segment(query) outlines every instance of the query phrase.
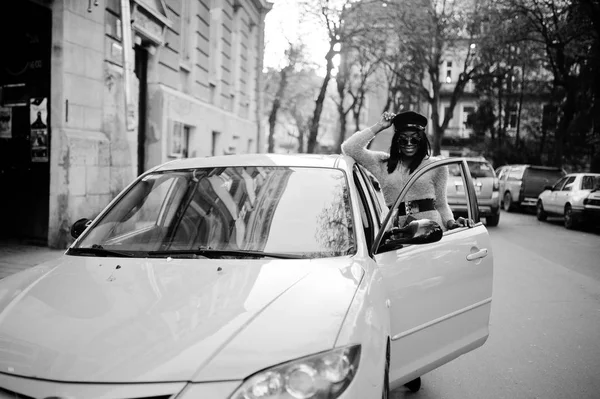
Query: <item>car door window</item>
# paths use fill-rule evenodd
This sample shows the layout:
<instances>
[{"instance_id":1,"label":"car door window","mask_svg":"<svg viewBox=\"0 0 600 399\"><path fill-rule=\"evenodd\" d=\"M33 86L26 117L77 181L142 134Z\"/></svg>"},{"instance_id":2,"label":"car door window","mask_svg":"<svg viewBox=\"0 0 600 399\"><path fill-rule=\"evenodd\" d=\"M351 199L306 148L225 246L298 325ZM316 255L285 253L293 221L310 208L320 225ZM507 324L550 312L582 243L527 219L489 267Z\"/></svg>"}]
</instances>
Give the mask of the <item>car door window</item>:
<instances>
[{"instance_id":1,"label":"car door window","mask_svg":"<svg viewBox=\"0 0 600 399\"><path fill-rule=\"evenodd\" d=\"M567 178L564 185L561 189L561 191L572 191L574 182L575 180L575 176L572 176Z\"/></svg>"},{"instance_id":2,"label":"car door window","mask_svg":"<svg viewBox=\"0 0 600 399\"><path fill-rule=\"evenodd\" d=\"M556 182L552 188L552 191L556 191L560 190L563 186L565 182L567 179L567 177L565 177Z\"/></svg>"},{"instance_id":3,"label":"car door window","mask_svg":"<svg viewBox=\"0 0 600 399\"><path fill-rule=\"evenodd\" d=\"M461 216L470 218L479 223L476 194L471 177L467 174L468 167L459 159L445 164L441 164L414 174L390 211L390 215L386 219L383 235L387 236L395 229L404 227L411 221L417 219L428 219L438 224L445 234L450 234L456 230L447 231L446 224L451 219L456 219ZM446 180L446 184L442 186L433 183Z\"/></svg>"},{"instance_id":4,"label":"car door window","mask_svg":"<svg viewBox=\"0 0 600 399\"><path fill-rule=\"evenodd\" d=\"M521 180L523 176L525 169L526 168L520 167L515 167L517 168L512 168L508 174L508 180Z\"/></svg>"}]
</instances>

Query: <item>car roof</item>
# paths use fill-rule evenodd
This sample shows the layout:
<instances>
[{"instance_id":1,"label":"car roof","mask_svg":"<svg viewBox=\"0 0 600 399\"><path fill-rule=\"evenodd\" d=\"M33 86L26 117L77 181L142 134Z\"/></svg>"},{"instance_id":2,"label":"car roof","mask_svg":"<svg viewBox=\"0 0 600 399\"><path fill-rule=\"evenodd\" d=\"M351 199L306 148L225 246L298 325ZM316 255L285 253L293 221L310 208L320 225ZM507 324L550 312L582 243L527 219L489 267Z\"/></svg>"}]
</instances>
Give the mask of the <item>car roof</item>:
<instances>
[{"instance_id":1,"label":"car roof","mask_svg":"<svg viewBox=\"0 0 600 399\"><path fill-rule=\"evenodd\" d=\"M197 168L214 167L265 166L300 167L338 168L343 169L354 163L350 157L337 154L236 154L234 155L226 155L190 158L180 159L168 162L157 167L154 171L160 171Z\"/></svg>"},{"instance_id":2,"label":"car roof","mask_svg":"<svg viewBox=\"0 0 600 399\"><path fill-rule=\"evenodd\" d=\"M562 171L562 168L558 167L551 166L547 166L528 164L511 164L509 165L504 165L516 168L528 168L544 170L561 171Z\"/></svg>"}]
</instances>

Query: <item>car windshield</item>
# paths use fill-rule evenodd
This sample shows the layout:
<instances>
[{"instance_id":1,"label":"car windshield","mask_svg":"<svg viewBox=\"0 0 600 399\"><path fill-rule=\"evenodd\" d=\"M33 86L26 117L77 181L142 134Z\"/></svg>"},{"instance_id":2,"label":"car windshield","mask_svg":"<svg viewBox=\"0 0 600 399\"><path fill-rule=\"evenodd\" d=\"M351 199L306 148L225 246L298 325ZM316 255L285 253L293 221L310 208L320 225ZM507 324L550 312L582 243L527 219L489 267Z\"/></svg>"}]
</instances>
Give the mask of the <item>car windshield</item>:
<instances>
[{"instance_id":1,"label":"car windshield","mask_svg":"<svg viewBox=\"0 0 600 399\"><path fill-rule=\"evenodd\" d=\"M190 254L197 250L199 255L205 255L209 252L226 255L250 256L265 253L275 256L309 258L349 255L355 252L353 222L345 173L341 170L320 168L268 167L252 166L190 169L151 173L140 180L92 227L75 247L75 253L108 251L112 254L125 253L130 256Z\"/></svg>"},{"instance_id":2,"label":"car windshield","mask_svg":"<svg viewBox=\"0 0 600 399\"><path fill-rule=\"evenodd\" d=\"M494 172L491 166L484 162L472 162L468 161L468 164L470 171L472 177L475 178L494 177Z\"/></svg>"},{"instance_id":3,"label":"car windshield","mask_svg":"<svg viewBox=\"0 0 600 399\"><path fill-rule=\"evenodd\" d=\"M494 172L492 167L488 163L484 162L471 161L467 161L469 167L470 173L473 178L494 177ZM458 177L462 175L460 169L457 164L453 164L448 166L450 176Z\"/></svg>"},{"instance_id":4,"label":"car windshield","mask_svg":"<svg viewBox=\"0 0 600 399\"><path fill-rule=\"evenodd\" d=\"M582 190L600 190L600 176L597 176L587 175L582 177Z\"/></svg>"}]
</instances>

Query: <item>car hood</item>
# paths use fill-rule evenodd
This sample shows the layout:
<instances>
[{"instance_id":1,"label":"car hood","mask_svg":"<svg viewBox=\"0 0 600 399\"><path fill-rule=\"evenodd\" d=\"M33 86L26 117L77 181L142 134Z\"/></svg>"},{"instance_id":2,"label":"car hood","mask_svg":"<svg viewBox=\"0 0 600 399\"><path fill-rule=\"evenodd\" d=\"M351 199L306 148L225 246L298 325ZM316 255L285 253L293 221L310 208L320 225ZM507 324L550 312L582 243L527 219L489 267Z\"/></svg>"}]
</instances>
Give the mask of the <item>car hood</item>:
<instances>
[{"instance_id":1,"label":"car hood","mask_svg":"<svg viewBox=\"0 0 600 399\"><path fill-rule=\"evenodd\" d=\"M65 256L57 260L0 280L0 370L15 375L61 381L96 382L197 381L205 366L212 362L226 368L228 360L221 359L219 353L245 360L235 370L235 376L268 366L272 360L292 358L302 351L322 350L332 346L358 283L356 270L349 257L314 260L262 260L138 259ZM287 327L293 327L304 320L303 336L291 330L277 342L265 342L262 336L274 324L291 322ZM243 357L249 354L264 354L276 350L276 356L259 356L253 363ZM339 299L327 300L333 292L326 289L328 285L338 291ZM321 308L312 306L315 300L326 304ZM300 298L308 298L308 307L303 302ZM281 331L281 325L271 331Z\"/></svg>"}]
</instances>

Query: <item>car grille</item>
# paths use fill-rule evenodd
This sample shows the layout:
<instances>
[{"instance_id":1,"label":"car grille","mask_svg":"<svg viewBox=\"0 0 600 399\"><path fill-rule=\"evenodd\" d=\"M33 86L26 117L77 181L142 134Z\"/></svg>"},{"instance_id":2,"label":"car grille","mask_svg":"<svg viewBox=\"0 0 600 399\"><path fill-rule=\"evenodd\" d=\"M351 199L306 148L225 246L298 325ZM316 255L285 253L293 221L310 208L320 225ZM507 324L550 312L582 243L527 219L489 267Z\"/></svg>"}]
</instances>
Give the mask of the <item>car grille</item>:
<instances>
[{"instance_id":1,"label":"car grille","mask_svg":"<svg viewBox=\"0 0 600 399\"><path fill-rule=\"evenodd\" d=\"M17 393L17 392L10 391L2 388L0 388L0 399L35 399L35 398ZM161 396L147 397L125 398L123 399L167 399L171 398L171 395L163 395ZM86 398L89 399L94 399L92 398Z\"/></svg>"},{"instance_id":2,"label":"car grille","mask_svg":"<svg viewBox=\"0 0 600 399\"><path fill-rule=\"evenodd\" d=\"M585 204L587 205L600 206L600 200L598 199L588 199L587 203Z\"/></svg>"}]
</instances>

